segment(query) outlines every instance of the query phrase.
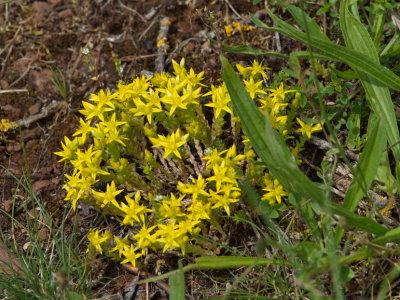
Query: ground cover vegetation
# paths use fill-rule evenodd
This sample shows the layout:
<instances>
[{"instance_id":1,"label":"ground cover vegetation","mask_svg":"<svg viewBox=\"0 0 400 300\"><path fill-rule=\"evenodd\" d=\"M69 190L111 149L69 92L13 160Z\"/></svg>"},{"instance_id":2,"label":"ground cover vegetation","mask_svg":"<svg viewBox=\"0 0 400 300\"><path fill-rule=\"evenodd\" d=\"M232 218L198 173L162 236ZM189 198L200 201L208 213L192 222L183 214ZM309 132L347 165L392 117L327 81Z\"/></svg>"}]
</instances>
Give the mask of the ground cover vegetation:
<instances>
[{"instance_id":1,"label":"ground cover vegetation","mask_svg":"<svg viewBox=\"0 0 400 300\"><path fill-rule=\"evenodd\" d=\"M171 59L170 71L140 75L94 91L78 104L78 124L70 135L63 138L60 149L54 151L65 170L63 187L68 215L78 215L87 209L97 212L84 240L71 239L80 225L77 220L68 238L64 221L55 229L52 219L32 189L29 179L13 177L30 200L30 205L39 207L42 217L17 221L14 208L6 215L12 222L12 228L22 227L31 236L24 253L19 250L15 236L11 246L17 253L18 269L7 264L7 272L2 272L4 297L16 299L41 298L92 299L95 291L107 298L97 283L111 281L105 278L94 279L95 267L100 261L122 266L142 279L129 284L131 297L138 292L137 285L158 284L163 292L153 294L152 298L187 299L395 299L398 294L399 216L397 201L400 171L400 140L397 109L400 84L398 61L400 54L398 4L391 1L323 1L294 2L253 0L253 5L266 5L260 10L238 19L226 20L220 31L226 38L222 40L208 32L206 42L220 52L221 78L208 82L205 71L186 66L191 57ZM51 80L64 100L68 100L68 90L61 72L54 72ZM273 33L277 52L258 49L260 37ZM0 129L5 134L18 130L20 123L2 119ZM89 50L85 48L81 51L91 73L95 71ZM36 221L50 230L46 241L35 236L42 231ZM159 50L166 46L165 33L161 33L155 47ZM288 43L298 41L293 48L282 51L281 42ZM206 19L216 25L217 16L208 10ZM118 58L114 64L119 77L124 71ZM245 36L255 33L258 38L242 45ZM279 70L268 64L270 59L278 63ZM227 8L238 14L230 2L226 0ZM4 244L10 245L10 239L3 235ZM48 262L44 257L50 252L54 254ZM170 22L163 19L161 28Z\"/></svg>"}]
</instances>

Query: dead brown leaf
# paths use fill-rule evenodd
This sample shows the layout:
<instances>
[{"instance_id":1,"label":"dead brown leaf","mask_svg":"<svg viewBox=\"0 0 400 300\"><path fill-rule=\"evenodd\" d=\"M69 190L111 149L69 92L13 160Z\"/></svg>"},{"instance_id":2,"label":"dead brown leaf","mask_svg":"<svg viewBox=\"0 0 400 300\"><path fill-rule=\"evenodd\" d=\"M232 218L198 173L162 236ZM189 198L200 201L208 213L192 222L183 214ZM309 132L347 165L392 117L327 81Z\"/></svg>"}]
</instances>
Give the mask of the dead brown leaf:
<instances>
[{"instance_id":1,"label":"dead brown leaf","mask_svg":"<svg viewBox=\"0 0 400 300\"><path fill-rule=\"evenodd\" d=\"M51 183L49 180L39 180L41 181L36 181L32 186L32 190L36 193L46 187Z\"/></svg>"},{"instance_id":2,"label":"dead brown leaf","mask_svg":"<svg viewBox=\"0 0 400 300\"><path fill-rule=\"evenodd\" d=\"M21 274L23 273L22 268L20 262L14 254L10 253L10 252L1 242L0 244L0 271L1 273L10 274L14 274L16 273Z\"/></svg>"}]
</instances>

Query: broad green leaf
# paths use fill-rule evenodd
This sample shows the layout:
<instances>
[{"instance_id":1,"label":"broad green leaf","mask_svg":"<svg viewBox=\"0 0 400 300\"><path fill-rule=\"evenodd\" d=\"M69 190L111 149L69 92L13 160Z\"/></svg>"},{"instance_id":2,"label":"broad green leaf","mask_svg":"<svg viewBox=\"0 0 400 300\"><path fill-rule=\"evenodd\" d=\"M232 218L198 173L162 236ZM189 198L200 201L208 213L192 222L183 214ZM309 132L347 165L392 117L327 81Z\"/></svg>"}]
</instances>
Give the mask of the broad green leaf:
<instances>
[{"instance_id":1,"label":"broad green leaf","mask_svg":"<svg viewBox=\"0 0 400 300\"><path fill-rule=\"evenodd\" d=\"M379 46L383 31L385 20L385 8L383 4L383 3L376 1L372 1L371 6L370 19L372 24L371 29L372 33L374 37L374 44L377 48Z\"/></svg>"},{"instance_id":2,"label":"broad green leaf","mask_svg":"<svg viewBox=\"0 0 400 300\"><path fill-rule=\"evenodd\" d=\"M356 66L360 70L370 76L373 81L383 86L387 86L396 90L400 90L400 78L388 69L379 64L372 62L368 57L361 53L342 46L336 45L331 42L326 42L312 36L310 36L281 20L268 10L268 12L271 17L281 28L269 27L253 15L249 16L256 25L262 28L279 32L299 41L300 41L333 57L337 60L345 62L351 67Z\"/></svg>"},{"instance_id":3,"label":"broad green leaf","mask_svg":"<svg viewBox=\"0 0 400 300\"><path fill-rule=\"evenodd\" d=\"M384 244L390 242L400 243L400 227L398 227L396 228L386 232L385 234L373 240L373 243L380 244Z\"/></svg>"},{"instance_id":4,"label":"broad green leaf","mask_svg":"<svg viewBox=\"0 0 400 300\"><path fill-rule=\"evenodd\" d=\"M169 299L172 300L185 300L185 280L184 269L183 271L181 260L179 263L179 268L175 274L169 277L169 288L170 286L169 295Z\"/></svg>"},{"instance_id":5,"label":"broad green leaf","mask_svg":"<svg viewBox=\"0 0 400 300\"><path fill-rule=\"evenodd\" d=\"M307 32L311 35L320 39L327 42L330 42L330 40L327 36L327 35L323 33L318 24L307 14L301 9L293 5L289 5L286 7L291 14L294 18L298 25L299 25Z\"/></svg>"},{"instance_id":6,"label":"broad green leaf","mask_svg":"<svg viewBox=\"0 0 400 300\"><path fill-rule=\"evenodd\" d=\"M236 46L230 46L223 43L215 43L225 51L232 53L241 54L259 55L266 56L272 56L285 59L288 59L288 56L284 54L278 52L270 51L265 51L251 47L251 46L244 45Z\"/></svg>"},{"instance_id":7,"label":"broad green leaf","mask_svg":"<svg viewBox=\"0 0 400 300\"><path fill-rule=\"evenodd\" d=\"M245 266L250 266L265 265L276 264L285 265L285 262L278 260L273 260L266 258L253 257L231 256L207 256L203 257L196 258L196 262L193 266L193 268L198 269L218 269L235 268Z\"/></svg>"},{"instance_id":8,"label":"broad green leaf","mask_svg":"<svg viewBox=\"0 0 400 300\"><path fill-rule=\"evenodd\" d=\"M376 174L377 169L379 165L381 155L386 145L386 139L385 128L383 125L383 121L379 119L375 122L374 126L370 127L367 133L368 138L365 146L363 150L354 173L354 178L345 195L343 207L347 208L350 211L354 211L360 201L365 195L365 193L369 188Z\"/></svg>"},{"instance_id":9,"label":"broad green leaf","mask_svg":"<svg viewBox=\"0 0 400 300\"><path fill-rule=\"evenodd\" d=\"M367 99L370 107L383 122L386 129L386 134L390 145L394 145L400 141L400 137L394 108L390 93L388 88L376 84L370 74L365 73L356 65L353 66L362 83L367 95ZM352 0L345 0L341 2L339 19L346 45L351 49L356 50L369 57L369 59L375 63L379 63L379 56L373 42L364 26L351 14L348 8L351 4L356 2ZM400 162L400 144L391 148L397 161Z\"/></svg>"},{"instance_id":10,"label":"broad green leaf","mask_svg":"<svg viewBox=\"0 0 400 300\"><path fill-rule=\"evenodd\" d=\"M371 219L359 216L331 202L327 192L323 190L320 186L310 180L298 167L293 156L279 134L271 125L267 114L263 117L261 113L245 89L242 82L229 63L224 57L221 57L223 68L223 78L232 100L234 109L240 119L246 135L250 138L253 148L272 173L288 191L306 198L310 198L316 202L329 213L330 212L340 215L345 218L348 225L355 226L374 234L380 235L385 233L388 230Z\"/></svg>"},{"instance_id":11,"label":"broad green leaf","mask_svg":"<svg viewBox=\"0 0 400 300\"><path fill-rule=\"evenodd\" d=\"M192 270L222 269L231 268L235 268L245 266L269 265L271 264L284 266L290 264L286 261L278 260L274 260L266 258L253 257L239 256L206 256L197 258L195 263L184 267L180 269L146 279L140 282L141 283L153 282L174 276L181 272L186 272Z\"/></svg>"},{"instance_id":12,"label":"broad green leaf","mask_svg":"<svg viewBox=\"0 0 400 300\"><path fill-rule=\"evenodd\" d=\"M400 55L400 34L396 32L390 41L382 51L380 54L380 55L382 58L387 59L398 56Z\"/></svg>"}]
</instances>

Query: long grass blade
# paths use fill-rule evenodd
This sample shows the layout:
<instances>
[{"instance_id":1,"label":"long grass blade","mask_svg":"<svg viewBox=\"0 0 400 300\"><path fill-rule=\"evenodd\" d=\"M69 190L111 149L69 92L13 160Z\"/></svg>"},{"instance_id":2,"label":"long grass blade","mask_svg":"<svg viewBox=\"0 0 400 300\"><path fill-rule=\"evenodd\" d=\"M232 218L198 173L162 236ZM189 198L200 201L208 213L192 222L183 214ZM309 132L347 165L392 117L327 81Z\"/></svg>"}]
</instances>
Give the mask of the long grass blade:
<instances>
[{"instance_id":1,"label":"long grass blade","mask_svg":"<svg viewBox=\"0 0 400 300\"><path fill-rule=\"evenodd\" d=\"M312 36L308 36L303 32L299 30L278 18L272 12L268 10L268 12L271 17L280 27L271 27L267 25L253 15L250 15L251 20L258 26L265 29L279 32L304 43L329 55L333 56L336 60L345 62L346 63L353 68L355 65L360 70L370 76L373 81L382 86L386 86L394 89L400 91L400 77L399 77L391 71L379 64L372 62L368 57L361 53L342 46L337 45L331 42L327 42Z\"/></svg>"},{"instance_id":2,"label":"long grass blade","mask_svg":"<svg viewBox=\"0 0 400 300\"><path fill-rule=\"evenodd\" d=\"M179 268L175 274L169 277L169 288L170 286L169 295L169 299L172 300L185 300L185 281L184 270L183 270L181 261L179 261Z\"/></svg>"},{"instance_id":3,"label":"long grass blade","mask_svg":"<svg viewBox=\"0 0 400 300\"><path fill-rule=\"evenodd\" d=\"M360 78L367 95L369 106L384 123L386 128L386 132L389 144L394 145L399 142L400 138L395 112L389 89L378 85L373 82L373 78L368 74L364 73L357 65L354 65L356 72ZM379 56L374 44L367 31L363 25L350 12L348 8L352 3L352 0L345 0L341 2L339 19L346 45L353 50L357 49L361 53L367 56L373 62L379 64ZM400 161L400 144L391 148L397 161Z\"/></svg>"}]
</instances>

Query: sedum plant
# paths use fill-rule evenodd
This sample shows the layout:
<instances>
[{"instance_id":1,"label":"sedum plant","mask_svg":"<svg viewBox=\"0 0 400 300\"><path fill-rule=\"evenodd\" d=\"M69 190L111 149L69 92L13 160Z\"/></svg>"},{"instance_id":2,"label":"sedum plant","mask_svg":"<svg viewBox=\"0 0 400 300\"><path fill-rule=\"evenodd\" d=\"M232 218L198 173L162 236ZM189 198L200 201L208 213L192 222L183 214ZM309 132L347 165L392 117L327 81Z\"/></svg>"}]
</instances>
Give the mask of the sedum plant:
<instances>
[{"instance_id":1,"label":"sedum plant","mask_svg":"<svg viewBox=\"0 0 400 300\"><path fill-rule=\"evenodd\" d=\"M107 230L91 229L88 234L89 251L106 255L134 265L150 251L177 251L200 254L207 250L207 246L198 238L198 234L206 235L211 225L224 234L218 218L221 214L231 214L242 193L239 181L245 177L263 193L262 199L270 204L280 203L288 194L262 164L254 164L258 159L242 129L238 118L232 110L230 97L225 84L208 87L202 83L204 73L195 73L193 69L186 70L183 59L178 63L173 61L173 74L155 74L152 78L138 77L128 84L119 83L115 91L103 90L91 95L90 101L83 101L81 124L71 139L65 137L61 151L55 153L72 166L71 172L65 175L66 200L76 209L80 200L93 206L105 214L115 216L127 232L125 236L116 236ZM269 116L274 127L286 138L292 137L298 132L293 152L296 156L313 132L320 130L320 125L303 121L298 114L300 92L285 88L283 83L275 84L268 89L265 85L268 68L255 60L251 66L237 66L247 90L261 111Z\"/></svg>"}]
</instances>

